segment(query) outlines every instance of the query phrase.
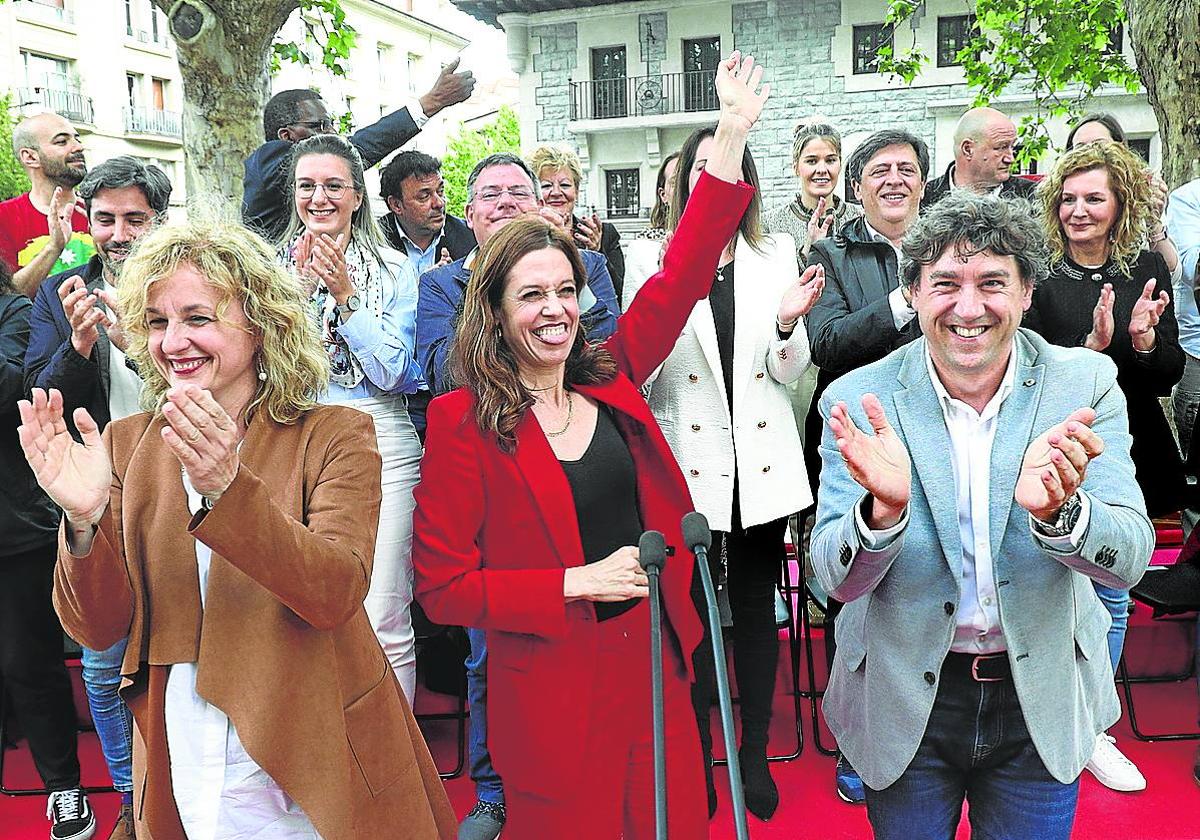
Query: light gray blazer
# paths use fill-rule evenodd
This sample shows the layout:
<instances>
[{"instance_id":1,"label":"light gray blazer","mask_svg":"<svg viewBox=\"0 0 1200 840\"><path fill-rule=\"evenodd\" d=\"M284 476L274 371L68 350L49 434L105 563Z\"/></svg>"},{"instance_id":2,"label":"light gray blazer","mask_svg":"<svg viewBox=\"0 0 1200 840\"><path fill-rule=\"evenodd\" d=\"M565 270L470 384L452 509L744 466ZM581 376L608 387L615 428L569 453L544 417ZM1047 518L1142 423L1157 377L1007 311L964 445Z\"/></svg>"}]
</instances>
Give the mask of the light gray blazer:
<instances>
[{"instance_id":1,"label":"light gray blazer","mask_svg":"<svg viewBox=\"0 0 1200 840\"><path fill-rule=\"evenodd\" d=\"M1128 587L1140 580L1153 550L1153 534L1131 461L1125 397L1116 384L1116 368L1108 357L1085 349L1055 347L1024 328L1016 336L1018 359L1013 389L1001 407L991 460L990 527L1001 624L1007 642L1014 683L1033 743L1049 772L1064 784L1075 779L1092 754L1097 734L1120 717L1105 638L1111 620L1093 590L1092 579L1109 586ZM824 588L847 605L836 621L838 648L823 710L839 745L868 786L879 790L893 783L909 765L923 737L938 688L937 679L954 634L962 564L950 439L925 362L926 339L922 338L833 382L819 401L825 420L836 401L844 401L859 427L871 433L859 400L873 391L912 458L913 481L908 524L898 539L876 552L862 547L852 510L867 494L849 475L826 423L821 445L822 467L816 523L811 542L813 566ZM1094 427L1106 448L1089 466L1083 487L1091 502L1090 523L1078 552L1064 555L1044 548L1032 535L1028 515L1013 499L1021 462L1029 442L1074 410L1089 405L1098 412Z\"/></svg>"}]
</instances>

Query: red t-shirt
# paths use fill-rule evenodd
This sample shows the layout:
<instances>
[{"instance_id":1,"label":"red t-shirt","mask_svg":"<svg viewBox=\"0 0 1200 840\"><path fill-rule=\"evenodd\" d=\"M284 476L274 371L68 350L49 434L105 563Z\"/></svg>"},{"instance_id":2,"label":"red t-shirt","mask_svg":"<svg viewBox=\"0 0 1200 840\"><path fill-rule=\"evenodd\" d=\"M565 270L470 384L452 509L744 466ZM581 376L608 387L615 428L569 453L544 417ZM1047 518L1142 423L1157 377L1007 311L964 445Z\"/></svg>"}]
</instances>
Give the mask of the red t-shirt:
<instances>
[{"instance_id":1,"label":"red t-shirt","mask_svg":"<svg viewBox=\"0 0 1200 840\"><path fill-rule=\"evenodd\" d=\"M13 272L29 264L50 241L46 214L36 209L29 198L29 193L0 203L0 258L6 261ZM96 252L89 230L88 220L81 205L77 204L72 217L72 229L76 232L67 243L54 266L49 270L51 275L84 265Z\"/></svg>"}]
</instances>

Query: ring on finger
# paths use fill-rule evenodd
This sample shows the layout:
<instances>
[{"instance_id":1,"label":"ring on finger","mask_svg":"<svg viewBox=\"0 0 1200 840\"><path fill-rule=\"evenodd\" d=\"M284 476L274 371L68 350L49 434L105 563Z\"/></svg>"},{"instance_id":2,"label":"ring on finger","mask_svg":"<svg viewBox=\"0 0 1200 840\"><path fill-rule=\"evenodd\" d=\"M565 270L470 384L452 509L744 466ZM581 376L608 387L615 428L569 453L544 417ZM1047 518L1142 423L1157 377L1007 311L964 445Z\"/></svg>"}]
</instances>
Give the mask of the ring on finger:
<instances>
[{"instance_id":1,"label":"ring on finger","mask_svg":"<svg viewBox=\"0 0 1200 840\"><path fill-rule=\"evenodd\" d=\"M186 441L193 444L199 441L202 436L198 429L194 434L189 436Z\"/></svg>"}]
</instances>

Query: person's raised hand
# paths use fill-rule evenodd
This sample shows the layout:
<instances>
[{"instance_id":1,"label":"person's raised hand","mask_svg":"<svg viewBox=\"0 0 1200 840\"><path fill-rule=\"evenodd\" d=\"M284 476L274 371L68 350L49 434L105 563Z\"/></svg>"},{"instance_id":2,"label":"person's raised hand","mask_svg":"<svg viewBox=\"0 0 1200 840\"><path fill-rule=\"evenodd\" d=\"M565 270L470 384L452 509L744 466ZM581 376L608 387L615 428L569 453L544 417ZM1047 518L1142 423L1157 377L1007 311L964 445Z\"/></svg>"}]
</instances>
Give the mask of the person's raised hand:
<instances>
[{"instance_id":1,"label":"person's raised hand","mask_svg":"<svg viewBox=\"0 0 1200 840\"><path fill-rule=\"evenodd\" d=\"M30 400L18 400L18 407L21 423L18 429L18 437L26 458L38 483L55 504L60 507L69 523L76 526L93 526L99 522L109 503L112 474L111 464L102 442L99 428L85 408L77 408L73 414L73 419L82 439L81 444L71 437L63 416L63 401L61 391L33 388Z\"/></svg>"},{"instance_id":2,"label":"person's raised hand","mask_svg":"<svg viewBox=\"0 0 1200 840\"><path fill-rule=\"evenodd\" d=\"M574 228L574 238L578 247L589 250L596 251L600 250L602 238L602 225L595 213L590 216L582 216L578 218Z\"/></svg>"},{"instance_id":3,"label":"person's raised hand","mask_svg":"<svg viewBox=\"0 0 1200 840\"><path fill-rule=\"evenodd\" d=\"M908 452L887 419L881 403L876 395L869 393L863 395L861 402L873 433L868 434L859 429L851 417L844 402L837 403L833 408L828 422L840 453L852 478L872 496L872 514L866 524L874 530L882 530L898 523L911 497L911 464Z\"/></svg>"},{"instance_id":4,"label":"person's raised hand","mask_svg":"<svg viewBox=\"0 0 1200 840\"><path fill-rule=\"evenodd\" d=\"M197 492L215 501L233 481L239 469L238 445L240 438L237 424L207 390L203 390L194 384L169 389L163 407L163 414L167 424L161 429L162 438L186 471L193 487Z\"/></svg>"},{"instance_id":5,"label":"person's raised hand","mask_svg":"<svg viewBox=\"0 0 1200 840\"><path fill-rule=\"evenodd\" d=\"M61 252L73 234L72 217L75 208L73 203L66 201L66 191L61 187L55 187L46 216L51 245Z\"/></svg>"},{"instance_id":6,"label":"person's raised hand","mask_svg":"<svg viewBox=\"0 0 1200 840\"><path fill-rule=\"evenodd\" d=\"M753 126L759 117L770 93L770 84L764 84L760 86L764 69L761 65L756 66L753 57L748 55L743 58L740 52L736 50L719 64L716 71L715 86L720 103L721 116L732 115L745 120L747 127Z\"/></svg>"},{"instance_id":7,"label":"person's raised hand","mask_svg":"<svg viewBox=\"0 0 1200 840\"><path fill-rule=\"evenodd\" d=\"M1128 330L1135 349L1146 353L1154 348L1156 340L1156 327L1170 301L1168 294L1164 291L1154 296L1156 281L1152 278L1145 285L1132 310Z\"/></svg>"},{"instance_id":8,"label":"person's raised hand","mask_svg":"<svg viewBox=\"0 0 1200 840\"><path fill-rule=\"evenodd\" d=\"M808 241L809 246L819 240L828 237L834 219L833 212L826 212L827 207L826 198L822 195L818 200L817 205L811 216L807 225Z\"/></svg>"},{"instance_id":9,"label":"person's raised hand","mask_svg":"<svg viewBox=\"0 0 1200 840\"><path fill-rule=\"evenodd\" d=\"M1101 352L1109 346L1115 331L1115 324L1113 312L1115 301L1115 293L1111 283L1105 283L1102 288L1096 305L1093 311L1093 328L1085 340L1085 346L1090 349Z\"/></svg>"},{"instance_id":10,"label":"person's raised hand","mask_svg":"<svg viewBox=\"0 0 1200 840\"><path fill-rule=\"evenodd\" d=\"M468 70L457 72L462 57L456 57L452 62L443 67L430 90L419 99L421 109L428 118L433 116L444 108L463 102L471 96L475 86L475 79L472 71Z\"/></svg>"},{"instance_id":11,"label":"person's raised hand","mask_svg":"<svg viewBox=\"0 0 1200 840\"><path fill-rule=\"evenodd\" d=\"M127 352L128 340L121 322L121 316L118 299L114 293L106 289L102 288L97 290L98 295L108 309L103 321L109 341L123 353Z\"/></svg>"},{"instance_id":12,"label":"person's raised hand","mask_svg":"<svg viewBox=\"0 0 1200 840\"><path fill-rule=\"evenodd\" d=\"M648 579L638 560L638 548L624 545L602 560L581 566L568 568L564 576L564 596L567 601L580 600L613 602L649 596Z\"/></svg>"},{"instance_id":13,"label":"person's raised hand","mask_svg":"<svg viewBox=\"0 0 1200 840\"><path fill-rule=\"evenodd\" d=\"M82 358L90 358L94 346L99 337L98 325L105 322L105 312L97 305L98 299L96 294L89 292L81 277L73 276L62 282L57 290L66 317L71 330L71 345Z\"/></svg>"},{"instance_id":14,"label":"person's raised hand","mask_svg":"<svg viewBox=\"0 0 1200 840\"><path fill-rule=\"evenodd\" d=\"M785 292L781 301L777 316L778 322L783 325L794 324L801 317L807 315L820 296L825 284L825 274L823 265L817 264L808 267Z\"/></svg>"},{"instance_id":15,"label":"person's raised hand","mask_svg":"<svg viewBox=\"0 0 1200 840\"><path fill-rule=\"evenodd\" d=\"M1091 427L1096 415L1093 408L1075 409L1066 419L1037 437L1026 450L1014 494L1016 502L1037 519L1044 522L1053 522L1061 505L1082 485L1089 462L1102 453L1104 448L1103 440Z\"/></svg>"},{"instance_id":16,"label":"person's raised hand","mask_svg":"<svg viewBox=\"0 0 1200 840\"><path fill-rule=\"evenodd\" d=\"M1169 195L1169 189L1166 183L1159 173L1148 169L1146 174L1150 189L1150 201L1152 217L1156 222L1160 222L1167 206Z\"/></svg>"},{"instance_id":17,"label":"person's raised hand","mask_svg":"<svg viewBox=\"0 0 1200 840\"><path fill-rule=\"evenodd\" d=\"M441 247L439 258L436 264L436 267L441 267L449 264L453 261L450 252L446 247Z\"/></svg>"}]
</instances>

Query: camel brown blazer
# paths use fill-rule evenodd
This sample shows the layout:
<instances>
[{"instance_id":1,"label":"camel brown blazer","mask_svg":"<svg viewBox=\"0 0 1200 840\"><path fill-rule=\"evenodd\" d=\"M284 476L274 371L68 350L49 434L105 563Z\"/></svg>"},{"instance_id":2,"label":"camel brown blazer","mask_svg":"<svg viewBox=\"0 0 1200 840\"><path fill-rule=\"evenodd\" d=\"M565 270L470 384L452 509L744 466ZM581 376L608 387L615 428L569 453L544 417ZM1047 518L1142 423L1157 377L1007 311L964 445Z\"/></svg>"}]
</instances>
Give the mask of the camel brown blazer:
<instances>
[{"instance_id":1,"label":"camel brown blazer","mask_svg":"<svg viewBox=\"0 0 1200 840\"><path fill-rule=\"evenodd\" d=\"M88 556L72 557L61 537L53 603L68 633L84 645L103 650L128 634L121 692L137 721L134 754L134 806L139 840L186 840L172 795L163 698L170 664L196 661L198 693L230 717L247 752L301 807L325 840L361 840L392 836L433 840L456 836L455 818L421 734L373 633L362 604L370 580L380 501L380 460L370 417L347 407L325 406L307 411L292 425L277 424L260 412L248 426L237 477L211 510L190 516L178 462L161 438L163 418L142 413L108 425L103 437L113 466L111 501ZM205 606L201 612L195 540L213 549Z\"/></svg>"}]
</instances>

